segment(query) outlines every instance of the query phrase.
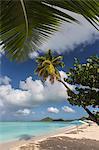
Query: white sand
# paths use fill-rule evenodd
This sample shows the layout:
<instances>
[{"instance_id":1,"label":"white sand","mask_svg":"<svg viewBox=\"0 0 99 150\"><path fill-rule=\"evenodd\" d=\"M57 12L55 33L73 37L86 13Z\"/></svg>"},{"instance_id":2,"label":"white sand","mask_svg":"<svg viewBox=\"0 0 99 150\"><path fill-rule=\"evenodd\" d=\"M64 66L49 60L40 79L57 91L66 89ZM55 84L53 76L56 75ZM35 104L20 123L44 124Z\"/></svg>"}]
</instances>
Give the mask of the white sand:
<instances>
[{"instance_id":1,"label":"white sand","mask_svg":"<svg viewBox=\"0 0 99 150\"><path fill-rule=\"evenodd\" d=\"M0 144L0 150L19 150L20 148L20 146L27 145L31 144L29 143L34 143L34 145L41 141L45 140L50 137L63 136L69 137L71 138L84 139L82 138L87 139L91 139L99 141L99 126L98 126L94 123L90 126L86 125L82 125L78 127L73 127L68 129L66 128L59 129L59 130L53 133L48 134L46 135L31 139L32 140L24 141L17 141L11 142Z\"/></svg>"},{"instance_id":2,"label":"white sand","mask_svg":"<svg viewBox=\"0 0 99 150\"><path fill-rule=\"evenodd\" d=\"M78 132L77 130L73 130L76 132L73 133L65 134L63 133L55 136L64 136L72 138L83 139L83 138L86 139L90 139L99 141L99 126L98 126L95 124L94 124L91 126L79 127Z\"/></svg>"}]
</instances>

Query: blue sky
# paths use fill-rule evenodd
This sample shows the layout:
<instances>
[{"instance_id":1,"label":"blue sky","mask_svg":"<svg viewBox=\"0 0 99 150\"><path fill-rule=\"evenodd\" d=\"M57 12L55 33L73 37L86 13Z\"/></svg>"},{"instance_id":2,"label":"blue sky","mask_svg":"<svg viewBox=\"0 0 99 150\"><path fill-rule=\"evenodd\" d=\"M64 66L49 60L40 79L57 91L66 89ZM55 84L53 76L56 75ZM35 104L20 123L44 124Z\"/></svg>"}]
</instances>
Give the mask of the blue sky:
<instances>
[{"instance_id":1,"label":"blue sky","mask_svg":"<svg viewBox=\"0 0 99 150\"><path fill-rule=\"evenodd\" d=\"M30 59L22 63L11 62L8 58L5 57L7 56L2 56L1 63L1 74L2 76L6 76L6 75L12 79L12 85L14 88L18 88L19 84L20 79L21 80L25 80L28 76L32 76L34 80L35 79L38 79L38 77L35 73L34 75L34 70L35 70L37 65L35 61L35 57L34 59ZM82 44L78 46L72 51L68 53L69 52L65 52L61 54L61 55L65 56L63 58L64 64L65 62L65 67L63 69L65 72L69 70L69 68L73 66L74 60L75 57L79 59L81 62L82 63L86 62L86 60L89 56L98 54L99 53L98 49L99 51L99 41L98 39L92 44L90 43L84 46L83 44ZM42 52L41 55L43 54Z\"/></svg>"},{"instance_id":2,"label":"blue sky","mask_svg":"<svg viewBox=\"0 0 99 150\"><path fill-rule=\"evenodd\" d=\"M11 62L6 56L1 54L0 57L0 70L0 107L0 112L1 110L0 119L3 120L37 120L48 116L54 118L59 118L70 119L79 118L87 115L85 111L80 107L75 106L71 106L66 100L67 95L65 90L63 86L56 82L54 85L50 85L49 81L46 81L46 87L44 86L42 82L38 76L34 74L34 71L36 67L35 58L37 56L43 54L50 48L52 49L54 53L56 53L60 54L64 56L64 60L65 66L62 70L60 67L60 73L62 77L65 77L65 71L66 73L69 69L69 68L73 66L74 58L75 57L79 59L80 59L81 63L85 63L87 58L93 55L99 54L99 33L84 19L78 16L76 17L80 18L83 23L82 25L63 24L60 29L59 32L55 33L51 38L51 39L43 44L38 52L30 54L30 59L22 63Z\"/></svg>"}]
</instances>

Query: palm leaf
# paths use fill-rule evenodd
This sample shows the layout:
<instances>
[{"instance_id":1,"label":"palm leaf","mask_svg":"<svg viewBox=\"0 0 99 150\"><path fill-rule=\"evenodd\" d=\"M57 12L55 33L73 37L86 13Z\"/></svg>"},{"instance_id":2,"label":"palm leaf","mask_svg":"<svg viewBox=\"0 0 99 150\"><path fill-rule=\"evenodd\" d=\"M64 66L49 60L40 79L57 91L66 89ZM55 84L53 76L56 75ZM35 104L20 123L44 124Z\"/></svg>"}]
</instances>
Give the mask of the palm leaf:
<instances>
[{"instance_id":1,"label":"palm leaf","mask_svg":"<svg viewBox=\"0 0 99 150\"><path fill-rule=\"evenodd\" d=\"M38 1L32 0L8 0L6 1L0 0L0 6L1 10L0 15L0 40L1 40L0 44L3 45L3 49L5 50L7 56L20 61L25 59L28 58L28 54L38 49L43 42L53 34L53 32L58 30L58 28L57 28L62 21L73 22L77 22L77 20L68 14L63 11L63 8L64 9L83 15L90 23L96 27L97 27L98 20L99 14L99 1L97 0L54 0L56 1L50 0L36 0Z\"/></svg>"},{"instance_id":2,"label":"palm leaf","mask_svg":"<svg viewBox=\"0 0 99 150\"><path fill-rule=\"evenodd\" d=\"M62 68L65 66L64 62L60 62L58 61L52 64L56 67L62 67Z\"/></svg>"},{"instance_id":3,"label":"palm leaf","mask_svg":"<svg viewBox=\"0 0 99 150\"><path fill-rule=\"evenodd\" d=\"M36 62L40 64L41 63L47 59L43 56L36 58Z\"/></svg>"},{"instance_id":4,"label":"palm leaf","mask_svg":"<svg viewBox=\"0 0 99 150\"><path fill-rule=\"evenodd\" d=\"M49 49L47 54L46 56L47 60L48 58L51 62L52 58L52 51Z\"/></svg>"},{"instance_id":5,"label":"palm leaf","mask_svg":"<svg viewBox=\"0 0 99 150\"><path fill-rule=\"evenodd\" d=\"M63 56L57 56L53 58L52 62L54 63L58 61L61 61L63 58Z\"/></svg>"},{"instance_id":6,"label":"palm leaf","mask_svg":"<svg viewBox=\"0 0 99 150\"><path fill-rule=\"evenodd\" d=\"M42 79L43 77L44 82L49 76L49 79L52 85L54 82L54 80L59 80L60 78L60 74L58 70L58 67L63 67L64 65L64 63L62 61L63 57L59 56L56 56L56 57L52 55L51 49L50 51L49 49L48 53L43 56L38 57L36 62L37 62L38 65L36 70L35 71Z\"/></svg>"},{"instance_id":7,"label":"palm leaf","mask_svg":"<svg viewBox=\"0 0 99 150\"><path fill-rule=\"evenodd\" d=\"M59 79L61 77L58 69L55 68L56 79Z\"/></svg>"},{"instance_id":8,"label":"palm leaf","mask_svg":"<svg viewBox=\"0 0 99 150\"><path fill-rule=\"evenodd\" d=\"M97 26L98 25L99 27L99 0L60 0L56 1L50 0L43 0L45 1L51 5L56 6L60 8L62 8L76 13L80 14L85 18L97 29L98 29Z\"/></svg>"}]
</instances>

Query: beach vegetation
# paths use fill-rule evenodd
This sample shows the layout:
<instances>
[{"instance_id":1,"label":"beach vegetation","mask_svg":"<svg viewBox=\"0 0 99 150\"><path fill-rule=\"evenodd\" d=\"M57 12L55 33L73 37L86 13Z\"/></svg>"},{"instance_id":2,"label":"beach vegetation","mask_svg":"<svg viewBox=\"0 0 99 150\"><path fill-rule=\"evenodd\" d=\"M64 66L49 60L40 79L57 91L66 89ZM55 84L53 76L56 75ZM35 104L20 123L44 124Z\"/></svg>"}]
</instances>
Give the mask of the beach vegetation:
<instances>
[{"instance_id":1,"label":"beach vegetation","mask_svg":"<svg viewBox=\"0 0 99 150\"><path fill-rule=\"evenodd\" d=\"M59 71L59 67L64 67L64 63L62 61L63 57L61 56L53 56L51 50L49 50L47 54L44 55L46 56L41 56L36 59L36 61L38 65L36 70L35 71L39 76L40 77L45 81L49 78L49 79L52 85L53 84L55 80L56 80L63 84L67 90L68 96L67 100L68 100L70 104L80 106L82 106L84 109L89 115L91 119L92 120L98 124L99 124L99 122L96 116L88 108L88 106L92 106L93 108L98 107L99 107L99 68L99 57L97 56L89 57L91 58L87 59L87 63L85 64L79 64L81 63L77 60L79 59L75 59L74 67L72 68L70 68L69 72L66 73L67 77L67 78L64 79L64 82L61 78ZM75 87L74 90L71 90L69 85L73 85ZM68 86L67 84L68 82Z\"/></svg>"},{"instance_id":2,"label":"beach vegetation","mask_svg":"<svg viewBox=\"0 0 99 150\"><path fill-rule=\"evenodd\" d=\"M94 121L99 125L99 118L98 111L96 114L91 112L88 108L88 106L90 106L94 108L98 108L99 106L99 57L97 56L93 56L89 58L85 64L81 64L78 59L75 59L74 67L70 69L68 73L66 73L68 77L65 80L65 82L70 84L76 87L76 94L75 94L69 90L67 90L69 96L67 100L73 105L82 106L89 115L90 119Z\"/></svg>"}]
</instances>

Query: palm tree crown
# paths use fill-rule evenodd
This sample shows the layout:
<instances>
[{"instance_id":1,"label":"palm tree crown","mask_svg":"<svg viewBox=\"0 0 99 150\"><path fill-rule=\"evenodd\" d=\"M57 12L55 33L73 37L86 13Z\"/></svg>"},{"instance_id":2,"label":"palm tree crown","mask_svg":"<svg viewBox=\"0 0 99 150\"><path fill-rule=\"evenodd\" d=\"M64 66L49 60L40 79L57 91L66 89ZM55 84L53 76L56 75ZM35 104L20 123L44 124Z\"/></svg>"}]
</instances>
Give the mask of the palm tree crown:
<instances>
[{"instance_id":1,"label":"palm tree crown","mask_svg":"<svg viewBox=\"0 0 99 150\"><path fill-rule=\"evenodd\" d=\"M64 67L64 63L62 61L63 57L61 56L54 56L56 57L52 56L52 53L50 49L47 54L45 56L41 56L36 59L36 61L38 64L37 69L35 71L39 76L43 78L44 82L49 76L50 78L50 82L53 83L54 83L55 78L57 80L61 79L60 78L60 74L58 70L59 67Z\"/></svg>"}]
</instances>

